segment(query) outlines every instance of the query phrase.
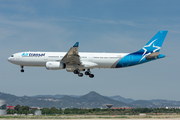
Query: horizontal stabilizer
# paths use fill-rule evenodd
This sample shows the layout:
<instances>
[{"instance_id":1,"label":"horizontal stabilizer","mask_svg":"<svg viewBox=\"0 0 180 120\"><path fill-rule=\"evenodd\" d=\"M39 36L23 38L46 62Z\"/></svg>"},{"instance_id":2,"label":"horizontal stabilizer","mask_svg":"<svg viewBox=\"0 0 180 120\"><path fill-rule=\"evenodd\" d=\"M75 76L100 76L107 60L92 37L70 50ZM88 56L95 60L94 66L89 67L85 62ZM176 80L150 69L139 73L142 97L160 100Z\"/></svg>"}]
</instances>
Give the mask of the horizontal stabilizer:
<instances>
[{"instance_id":1,"label":"horizontal stabilizer","mask_svg":"<svg viewBox=\"0 0 180 120\"><path fill-rule=\"evenodd\" d=\"M159 56L159 52L155 52L153 53L152 53L144 58L148 59L146 60L150 60L158 57Z\"/></svg>"}]
</instances>

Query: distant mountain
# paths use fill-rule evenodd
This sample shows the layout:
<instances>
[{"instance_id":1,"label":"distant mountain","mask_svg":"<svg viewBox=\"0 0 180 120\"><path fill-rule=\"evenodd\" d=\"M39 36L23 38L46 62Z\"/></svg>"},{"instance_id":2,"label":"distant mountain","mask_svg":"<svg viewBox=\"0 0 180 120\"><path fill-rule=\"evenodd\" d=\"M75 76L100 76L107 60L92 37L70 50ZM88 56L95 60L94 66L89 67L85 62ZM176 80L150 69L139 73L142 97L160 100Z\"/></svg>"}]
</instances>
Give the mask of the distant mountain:
<instances>
[{"instance_id":1,"label":"distant mountain","mask_svg":"<svg viewBox=\"0 0 180 120\"><path fill-rule=\"evenodd\" d=\"M29 96L18 97L10 94L0 93L0 97L1 99L5 99L9 105L13 105L14 106L18 104L26 106L43 107L48 107L67 108L65 107L73 108L71 107L80 108L90 108L103 107L107 107L104 105L108 104L112 104L117 107L119 106L120 107L126 106L133 107L131 104L129 104L114 100L104 96L102 96L99 94L95 92L91 92L87 94L80 97L73 97L65 95L61 98L53 98L50 96L46 97L42 96L44 97L37 96L39 97L27 97Z\"/></svg>"},{"instance_id":2,"label":"distant mountain","mask_svg":"<svg viewBox=\"0 0 180 120\"><path fill-rule=\"evenodd\" d=\"M133 102L130 103L136 108L138 107L145 108L155 108L159 107L157 106L151 102L146 100L137 100Z\"/></svg>"},{"instance_id":3,"label":"distant mountain","mask_svg":"<svg viewBox=\"0 0 180 120\"><path fill-rule=\"evenodd\" d=\"M88 106L86 105L95 107L97 106L101 106L105 107L107 103L108 104L113 104L113 106L118 107L118 106L121 107L125 106L130 107L134 107L130 104L125 103L118 101L117 101L105 96L103 96L93 91L83 96L79 97L79 99L82 105L87 104L84 106Z\"/></svg>"},{"instance_id":4,"label":"distant mountain","mask_svg":"<svg viewBox=\"0 0 180 120\"><path fill-rule=\"evenodd\" d=\"M130 103L135 101L135 100L128 98L124 98L118 95L116 96L106 96L108 97L115 100L126 103ZM61 98L67 95L63 95L57 94L55 95L40 95L32 96L30 97L41 98ZM82 95L68 95L68 96L77 98L81 96Z\"/></svg>"},{"instance_id":5,"label":"distant mountain","mask_svg":"<svg viewBox=\"0 0 180 120\"><path fill-rule=\"evenodd\" d=\"M32 96L30 97L39 98L61 98L66 95L62 95L56 94L58 95L40 95Z\"/></svg>"},{"instance_id":6,"label":"distant mountain","mask_svg":"<svg viewBox=\"0 0 180 120\"><path fill-rule=\"evenodd\" d=\"M36 99L38 98L27 97L29 96L18 97L14 95L4 93L0 92L0 99L2 99L6 100L8 105L13 105L14 106L18 104L22 106L34 106L41 107L47 104L47 105L50 104L52 105L53 102L47 101L45 101L41 103L42 102Z\"/></svg>"},{"instance_id":7,"label":"distant mountain","mask_svg":"<svg viewBox=\"0 0 180 120\"><path fill-rule=\"evenodd\" d=\"M180 107L180 101L168 100L156 99L152 99L154 100L148 100L151 102L155 105L159 107L159 106L162 107Z\"/></svg>"},{"instance_id":8,"label":"distant mountain","mask_svg":"<svg viewBox=\"0 0 180 120\"><path fill-rule=\"evenodd\" d=\"M124 98L118 95L119 96L110 96L111 100L112 99L126 103L128 103L134 106L135 107L150 108L155 108L158 106L154 104L153 103L153 102L145 100L135 100L128 98Z\"/></svg>"},{"instance_id":9,"label":"distant mountain","mask_svg":"<svg viewBox=\"0 0 180 120\"><path fill-rule=\"evenodd\" d=\"M57 94L55 95L40 95L32 96L30 97L41 98L41 97L48 98L61 98L67 95L61 95ZM75 95L68 95L71 97L75 97L76 98L81 96Z\"/></svg>"},{"instance_id":10,"label":"distant mountain","mask_svg":"<svg viewBox=\"0 0 180 120\"><path fill-rule=\"evenodd\" d=\"M109 98L119 101L126 103L131 103L135 101L135 100L128 98L124 98L118 95L116 96L109 96Z\"/></svg>"},{"instance_id":11,"label":"distant mountain","mask_svg":"<svg viewBox=\"0 0 180 120\"><path fill-rule=\"evenodd\" d=\"M72 95L71 96L65 95L58 95L60 94L54 95L39 95L30 97L28 96L24 96L20 97L13 95L0 92L0 99L3 99L7 101L8 105L12 105L15 106L18 104L22 106L39 107L46 107L51 108L49 107L64 108L96 108L101 107L106 108L106 104L113 104L113 107L125 107L123 106L130 107L139 107L143 108L145 107L149 108L166 107L180 107L180 101L166 100L157 99L155 100L139 100L127 99L120 96L113 96L109 97L103 96L93 91L85 95L80 96L76 96Z\"/></svg>"}]
</instances>

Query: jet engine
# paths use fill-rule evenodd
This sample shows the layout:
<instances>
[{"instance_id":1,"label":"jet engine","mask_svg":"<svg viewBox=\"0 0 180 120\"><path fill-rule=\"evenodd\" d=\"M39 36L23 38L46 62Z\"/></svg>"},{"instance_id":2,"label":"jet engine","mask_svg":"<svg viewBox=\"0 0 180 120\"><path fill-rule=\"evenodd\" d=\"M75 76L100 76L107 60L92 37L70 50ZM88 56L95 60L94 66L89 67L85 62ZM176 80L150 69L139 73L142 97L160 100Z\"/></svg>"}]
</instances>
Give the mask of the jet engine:
<instances>
[{"instance_id":1,"label":"jet engine","mask_svg":"<svg viewBox=\"0 0 180 120\"><path fill-rule=\"evenodd\" d=\"M51 70L65 69L66 67L67 66L63 63L61 62L51 61L53 62L50 61L48 62L46 62L46 69Z\"/></svg>"}]
</instances>

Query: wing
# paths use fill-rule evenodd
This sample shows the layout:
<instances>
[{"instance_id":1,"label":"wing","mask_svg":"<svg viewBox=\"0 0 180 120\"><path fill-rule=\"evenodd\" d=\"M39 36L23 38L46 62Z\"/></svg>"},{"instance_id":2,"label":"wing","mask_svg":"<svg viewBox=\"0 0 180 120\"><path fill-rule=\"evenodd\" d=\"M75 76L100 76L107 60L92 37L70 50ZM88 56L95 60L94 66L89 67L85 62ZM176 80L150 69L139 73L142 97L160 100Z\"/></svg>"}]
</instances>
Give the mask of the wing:
<instances>
[{"instance_id":1,"label":"wing","mask_svg":"<svg viewBox=\"0 0 180 120\"><path fill-rule=\"evenodd\" d=\"M61 61L66 64L71 64L80 65L81 64L80 59L78 54L78 50L79 42L76 42L73 47L70 48L70 49L62 59Z\"/></svg>"}]
</instances>

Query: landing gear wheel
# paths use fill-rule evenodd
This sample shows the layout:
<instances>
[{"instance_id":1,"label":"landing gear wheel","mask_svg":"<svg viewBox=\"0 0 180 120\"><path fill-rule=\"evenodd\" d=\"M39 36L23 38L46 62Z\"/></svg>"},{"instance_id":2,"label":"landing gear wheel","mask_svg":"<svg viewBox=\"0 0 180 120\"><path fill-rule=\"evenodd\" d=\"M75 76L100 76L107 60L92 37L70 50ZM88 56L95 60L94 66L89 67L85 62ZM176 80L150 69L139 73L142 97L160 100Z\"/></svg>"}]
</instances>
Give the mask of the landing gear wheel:
<instances>
[{"instance_id":1,"label":"landing gear wheel","mask_svg":"<svg viewBox=\"0 0 180 120\"><path fill-rule=\"evenodd\" d=\"M90 75L91 73L90 69L87 69L86 73L85 71L85 75Z\"/></svg>"},{"instance_id":2,"label":"landing gear wheel","mask_svg":"<svg viewBox=\"0 0 180 120\"><path fill-rule=\"evenodd\" d=\"M91 78L94 78L94 74L89 74L90 79Z\"/></svg>"},{"instance_id":3,"label":"landing gear wheel","mask_svg":"<svg viewBox=\"0 0 180 120\"><path fill-rule=\"evenodd\" d=\"M83 76L83 73L79 73L78 76L81 77Z\"/></svg>"},{"instance_id":4,"label":"landing gear wheel","mask_svg":"<svg viewBox=\"0 0 180 120\"><path fill-rule=\"evenodd\" d=\"M24 72L24 69L21 69L21 72Z\"/></svg>"},{"instance_id":5,"label":"landing gear wheel","mask_svg":"<svg viewBox=\"0 0 180 120\"><path fill-rule=\"evenodd\" d=\"M78 70L74 70L74 74L79 74L79 71Z\"/></svg>"},{"instance_id":6,"label":"landing gear wheel","mask_svg":"<svg viewBox=\"0 0 180 120\"><path fill-rule=\"evenodd\" d=\"M89 75L90 74L87 70L85 73L85 75Z\"/></svg>"},{"instance_id":7,"label":"landing gear wheel","mask_svg":"<svg viewBox=\"0 0 180 120\"><path fill-rule=\"evenodd\" d=\"M21 70L19 71L24 72L24 68L23 70L24 66L20 66L21 68Z\"/></svg>"}]
</instances>

